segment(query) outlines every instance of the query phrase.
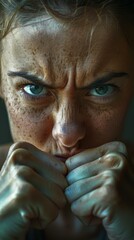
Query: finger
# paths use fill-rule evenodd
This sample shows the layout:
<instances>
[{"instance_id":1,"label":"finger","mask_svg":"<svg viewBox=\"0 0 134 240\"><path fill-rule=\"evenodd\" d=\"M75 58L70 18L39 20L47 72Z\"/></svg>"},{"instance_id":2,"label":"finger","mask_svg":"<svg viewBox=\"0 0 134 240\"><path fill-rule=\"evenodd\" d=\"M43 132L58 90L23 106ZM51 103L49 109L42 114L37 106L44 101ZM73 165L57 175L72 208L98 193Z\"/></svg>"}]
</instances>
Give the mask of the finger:
<instances>
[{"instance_id":1,"label":"finger","mask_svg":"<svg viewBox=\"0 0 134 240\"><path fill-rule=\"evenodd\" d=\"M16 222L17 224L17 228L20 228L24 230L26 227L30 225L31 227L42 228L47 226L47 224L54 220L57 217L59 210L56 205L45 196L44 196L36 189L30 184L25 183L21 183L14 193L10 194L5 204L6 205L2 210L2 217L3 221L8 222L9 217L10 215L10 221L12 218L12 226L16 226Z\"/></svg>"},{"instance_id":2,"label":"finger","mask_svg":"<svg viewBox=\"0 0 134 240\"><path fill-rule=\"evenodd\" d=\"M110 204L108 202L107 197L108 199L107 190L103 187L101 188L95 189L95 190L91 192L86 194L72 203L71 208L72 212L77 216L80 217L84 217L93 216L97 217L101 219L103 219L104 215L104 211L109 207L110 207Z\"/></svg>"},{"instance_id":3,"label":"finger","mask_svg":"<svg viewBox=\"0 0 134 240\"><path fill-rule=\"evenodd\" d=\"M84 195L72 203L71 208L74 213L80 217L85 216L92 215L98 217L102 219L104 216L104 210L108 209L106 208L111 208L116 205L120 204L122 197L119 195L117 185L118 187L118 182L119 180L118 175L118 171L116 170L107 170L100 174L100 179L102 179L102 183L101 187L96 188L89 192L88 192Z\"/></svg>"},{"instance_id":4,"label":"finger","mask_svg":"<svg viewBox=\"0 0 134 240\"><path fill-rule=\"evenodd\" d=\"M40 192L55 204L56 204L58 208L62 208L64 207L66 203L66 199L62 190L58 185L53 182L43 178L30 168L26 166L18 166L14 169L14 173L12 173L12 177L17 180L18 179L22 180L29 183L36 189Z\"/></svg>"},{"instance_id":5,"label":"finger","mask_svg":"<svg viewBox=\"0 0 134 240\"><path fill-rule=\"evenodd\" d=\"M100 158L92 162L87 163L79 167L78 167L70 172L66 177L67 180L69 184L71 184L78 181L86 178L90 178L94 176L96 176L104 171L108 169L118 169L122 167L122 169L124 164L125 166L125 157L121 155L123 154L117 153L112 153L114 152L107 154Z\"/></svg>"},{"instance_id":6,"label":"finger","mask_svg":"<svg viewBox=\"0 0 134 240\"><path fill-rule=\"evenodd\" d=\"M66 174L67 170L65 164L61 161L60 161L55 157L54 156L42 151L38 149L33 145L29 143L25 142L19 142L14 144L10 147L7 158L9 158L9 157L12 153L13 152L18 149L25 149L32 153L36 158L41 160L43 162L47 163L48 165L53 167L64 174Z\"/></svg>"},{"instance_id":7,"label":"finger","mask_svg":"<svg viewBox=\"0 0 134 240\"><path fill-rule=\"evenodd\" d=\"M19 210L20 217L21 217L23 222L29 222L32 228L43 229L49 224L53 221L55 220L58 215L58 208L55 207L53 203L46 198L44 196L44 200L40 199L40 204L38 200L34 201L34 206L32 202L31 204L26 206L27 207L21 207L23 208Z\"/></svg>"},{"instance_id":8,"label":"finger","mask_svg":"<svg viewBox=\"0 0 134 240\"><path fill-rule=\"evenodd\" d=\"M83 165L83 164L91 162L101 157L106 154L110 153L111 152L116 152L121 153L125 155L127 155L127 152L126 147L123 143L119 142L109 142L111 143L107 143L97 148L89 149L86 150L76 155L71 157L66 161L66 165L69 171L70 171L78 167L79 166Z\"/></svg>"},{"instance_id":9,"label":"finger","mask_svg":"<svg viewBox=\"0 0 134 240\"><path fill-rule=\"evenodd\" d=\"M55 169L50 163L49 165L49 161L45 161L45 162L40 159L38 159L32 154L28 150L22 149L18 149L16 150L15 150L10 154L9 161L12 161L13 165L12 167L15 168L13 167L17 165L26 166L31 168L35 171L45 179L50 180L58 185L64 189L66 186L67 188L67 182L65 178L62 173L57 170L57 168Z\"/></svg>"},{"instance_id":10,"label":"finger","mask_svg":"<svg viewBox=\"0 0 134 240\"><path fill-rule=\"evenodd\" d=\"M98 176L93 177L80 180L67 187L65 190L65 194L68 201L71 203L74 201L75 201L87 193L92 191L102 186L103 182L103 179L99 176L101 175L96 175Z\"/></svg>"}]
</instances>

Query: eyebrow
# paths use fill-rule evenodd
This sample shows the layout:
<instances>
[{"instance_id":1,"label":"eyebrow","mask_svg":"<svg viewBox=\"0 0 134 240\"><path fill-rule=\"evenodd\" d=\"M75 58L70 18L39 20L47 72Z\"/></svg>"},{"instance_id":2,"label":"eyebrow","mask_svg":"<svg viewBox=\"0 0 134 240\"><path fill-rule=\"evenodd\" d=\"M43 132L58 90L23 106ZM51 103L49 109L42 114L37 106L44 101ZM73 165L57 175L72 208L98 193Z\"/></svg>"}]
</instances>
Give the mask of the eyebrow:
<instances>
[{"instance_id":1,"label":"eyebrow","mask_svg":"<svg viewBox=\"0 0 134 240\"><path fill-rule=\"evenodd\" d=\"M37 76L33 74L28 72L19 71L15 72L17 71L13 72L15 71L8 71L7 75L14 78L15 77L20 77L24 78L28 80L34 84L40 84L47 87L52 88L56 88L54 87L50 84L50 85L46 83L45 84L42 78Z\"/></svg>"},{"instance_id":2,"label":"eyebrow","mask_svg":"<svg viewBox=\"0 0 134 240\"><path fill-rule=\"evenodd\" d=\"M110 81L115 78L119 78L128 77L129 75L128 73L124 72L109 72L109 73L103 76L98 78L93 82L86 86L81 88L82 89L84 89L96 87L104 84L105 83Z\"/></svg>"},{"instance_id":3,"label":"eyebrow","mask_svg":"<svg viewBox=\"0 0 134 240\"><path fill-rule=\"evenodd\" d=\"M111 72L103 76L98 78L93 82L86 86L80 88L80 89L84 89L91 88L95 87L99 85L103 85L105 83L110 81L115 78L122 78L130 75L127 74L129 73L123 72ZM55 87L50 84L51 85L44 83L44 82L42 78L30 73L21 71L18 72L10 71L7 74L8 76L13 77L21 77L26 79L34 83L35 84L41 84L47 87L52 88L54 89Z\"/></svg>"}]
</instances>

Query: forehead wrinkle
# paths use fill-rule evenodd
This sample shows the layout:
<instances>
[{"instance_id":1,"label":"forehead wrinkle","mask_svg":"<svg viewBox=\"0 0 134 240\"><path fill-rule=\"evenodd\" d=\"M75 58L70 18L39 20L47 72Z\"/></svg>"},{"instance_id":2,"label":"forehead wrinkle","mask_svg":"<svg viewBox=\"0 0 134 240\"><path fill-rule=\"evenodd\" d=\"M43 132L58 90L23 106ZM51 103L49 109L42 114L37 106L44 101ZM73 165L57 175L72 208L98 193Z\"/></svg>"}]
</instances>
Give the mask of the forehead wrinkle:
<instances>
[{"instance_id":1,"label":"forehead wrinkle","mask_svg":"<svg viewBox=\"0 0 134 240\"><path fill-rule=\"evenodd\" d=\"M60 28L58 24L56 32L52 26L51 26L54 21L57 26L58 23L53 20L49 22L50 28L44 24L42 29L32 29L29 35L29 27L27 30L28 35L25 43L23 39L26 33L24 28L21 32L20 36L22 44L23 42L26 47L25 52L29 51L36 48L36 54L33 58L33 65L40 65L43 70L44 75L47 74L53 83L57 82L61 82L61 78L63 82L63 80L73 66L77 66L77 74L76 79L83 84L83 80L88 78L84 76L90 75L89 76L96 73L96 69L99 69L100 62L103 65L102 68L104 67L108 59L104 57L104 53L108 53L107 46L105 46L105 41L109 39L104 38L103 34L95 28L92 39L92 46L90 43L90 29L87 28L87 24L84 28L71 26L69 29L65 28ZM103 25L103 32L108 35L106 31ZM97 42L100 37L101 42ZM17 29L18 33L19 35L19 29ZM16 32L14 34L16 39ZM103 61L101 60L103 56Z\"/></svg>"}]
</instances>

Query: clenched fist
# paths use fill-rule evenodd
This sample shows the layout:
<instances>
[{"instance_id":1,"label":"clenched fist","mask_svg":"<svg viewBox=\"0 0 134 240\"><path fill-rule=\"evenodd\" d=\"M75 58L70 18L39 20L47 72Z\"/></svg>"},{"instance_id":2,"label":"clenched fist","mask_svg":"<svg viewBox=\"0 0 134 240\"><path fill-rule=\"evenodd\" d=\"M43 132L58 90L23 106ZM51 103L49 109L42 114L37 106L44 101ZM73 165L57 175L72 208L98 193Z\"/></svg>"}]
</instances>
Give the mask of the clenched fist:
<instances>
[{"instance_id":1,"label":"clenched fist","mask_svg":"<svg viewBox=\"0 0 134 240\"><path fill-rule=\"evenodd\" d=\"M134 238L134 172L127 153L125 145L120 142L112 142L101 146L97 148L86 150L68 159L66 163L69 172L67 178L69 185L65 191L66 196L71 205L72 212L77 216L84 222L88 224L97 217L102 223L105 229L110 240L133 240Z\"/></svg>"},{"instance_id":2,"label":"clenched fist","mask_svg":"<svg viewBox=\"0 0 134 240\"><path fill-rule=\"evenodd\" d=\"M41 151L29 143L21 142L22 143L17 143L11 146L6 160L0 173L0 239L5 240L19 239L21 235L24 236L29 228L30 227L42 228L48 226L46 225L56 218L60 209L64 207L66 203L66 199L64 195L64 190L67 186L67 182L65 176L67 169L63 163L54 157L48 154Z\"/></svg>"}]
</instances>

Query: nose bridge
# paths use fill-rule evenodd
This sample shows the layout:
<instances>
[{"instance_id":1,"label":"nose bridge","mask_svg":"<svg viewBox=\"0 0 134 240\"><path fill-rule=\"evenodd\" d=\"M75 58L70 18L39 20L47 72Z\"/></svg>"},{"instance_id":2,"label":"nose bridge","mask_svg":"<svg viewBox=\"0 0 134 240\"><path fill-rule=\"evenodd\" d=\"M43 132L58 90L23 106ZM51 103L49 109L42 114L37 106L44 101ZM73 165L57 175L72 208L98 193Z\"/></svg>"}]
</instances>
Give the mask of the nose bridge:
<instances>
[{"instance_id":1,"label":"nose bridge","mask_svg":"<svg viewBox=\"0 0 134 240\"><path fill-rule=\"evenodd\" d=\"M78 120L79 122L80 120L80 108L79 103L75 100L77 99L71 99L71 101L64 101L64 102L61 107L60 111L61 111L60 115L61 117L61 121L65 124L73 123L74 122Z\"/></svg>"},{"instance_id":2,"label":"nose bridge","mask_svg":"<svg viewBox=\"0 0 134 240\"><path fill-rule=\"evenodd\" d=\"M74 125L72 124L76 125L79 125L82 120L82 110L83 112L79 99L76 98L78 97L72 96L66 97L64 96L63 100L59 107L57 115L57 122L59 122L59 120L62 125L70 125L68 124Z\"/></svg>"}]
</instances>

